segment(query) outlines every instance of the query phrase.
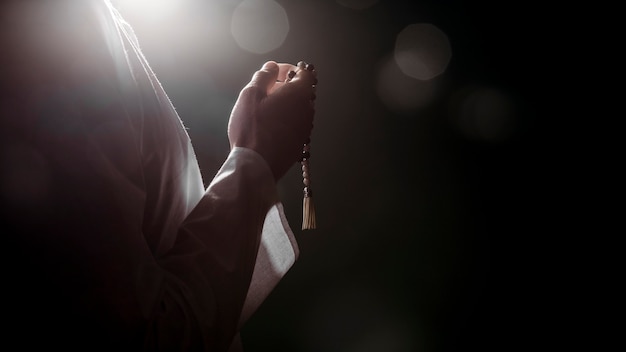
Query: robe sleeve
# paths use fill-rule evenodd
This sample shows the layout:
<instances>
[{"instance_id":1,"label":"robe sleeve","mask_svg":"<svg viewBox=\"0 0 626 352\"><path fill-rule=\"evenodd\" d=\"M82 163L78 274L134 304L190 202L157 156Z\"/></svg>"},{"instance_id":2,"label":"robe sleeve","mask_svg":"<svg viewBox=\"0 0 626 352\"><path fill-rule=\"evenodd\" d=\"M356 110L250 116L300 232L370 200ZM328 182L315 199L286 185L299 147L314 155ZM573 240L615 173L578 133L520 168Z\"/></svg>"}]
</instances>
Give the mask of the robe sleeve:
<instances>
[{"instance_id":1,"label":"robe sleeve","mask_svg":"<svg viewBox=\"0 0 626 352\"><path fill-rule=\"evenodd\" d=\"M257 153L243 148L234 148L228 158L208 188L204 196L183 223L174 248L161 262L161 266L176 277L186 277L192 291L206 293L196 308L190 307L191 311L212 312L206 331L214 331L219 335L231 336L245 322L293 263L298 255L297 245L285 219L281 206L277 199L275 184L269 167ZM177 304L193 301L193 297L179 297L175 294L166 295L167 299L181 299ZM194 262L202 263L193 272L188 269Z\"/></svg>"}]
</instances>

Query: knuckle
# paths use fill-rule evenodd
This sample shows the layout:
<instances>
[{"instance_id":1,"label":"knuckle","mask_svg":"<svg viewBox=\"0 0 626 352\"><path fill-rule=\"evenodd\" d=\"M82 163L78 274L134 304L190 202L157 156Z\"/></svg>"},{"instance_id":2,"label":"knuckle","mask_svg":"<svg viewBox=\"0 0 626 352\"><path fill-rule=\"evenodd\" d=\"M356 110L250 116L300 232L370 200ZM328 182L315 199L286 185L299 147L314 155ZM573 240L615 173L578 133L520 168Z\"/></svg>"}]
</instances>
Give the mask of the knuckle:
<instances>
[{"instance_id":1,"label":"knuckle","mask_svg":"<svg viewBox=\"0 0 626 352\"><path fill-rule=\"evenodd\" d=\"M255 85L254 84L250 84L245 87L242 90L240 94L245 97L254 97L260 94L261 93L261 89Z\"/></svg>"}]
</instances>

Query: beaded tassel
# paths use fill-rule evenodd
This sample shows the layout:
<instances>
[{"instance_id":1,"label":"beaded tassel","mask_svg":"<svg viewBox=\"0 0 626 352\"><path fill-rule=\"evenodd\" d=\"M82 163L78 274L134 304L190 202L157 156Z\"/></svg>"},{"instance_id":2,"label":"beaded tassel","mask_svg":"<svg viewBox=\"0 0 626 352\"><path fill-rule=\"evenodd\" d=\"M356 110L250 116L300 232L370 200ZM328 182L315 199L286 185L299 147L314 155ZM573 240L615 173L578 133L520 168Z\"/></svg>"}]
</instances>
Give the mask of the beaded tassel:
<instances>
[{"instance_id":1,"label":"beaded tassel","mask_svg":"<svg viewBox=\"0 0 626 352\"><path fill-rule=\"evenodd\" d=\"M301 162L304 188L303 193L303 214L302 229L304 230L316 228L316 218L315 209L313 201L313 194L311 188L309 158L310 160L310 139L307 139L303 147L303 152ZM301 68L303 64L305 70L310 71L315 71L314 65L302 62L297 65ZM316 98L315 90L316 91L317 78L312 88L313 92L311 100L314 102Z\"/></svg>"},{"instance_id":2,"label":"beaded tassel","mask_svg":"<svg viewBox=\"0 0 626 352\"><path fill-rule=\"evenodd\" d=\"M302 230L315 229L316 227L316 223L315 208L313 203L310 176L310 167L309 163L310 155L310 137L304 144L300 162L302 167L302 172L304 188L303 193L303 209ZM300 61L297 65L298 69L303 69L309 71L314 71L314 65ZM317 78L312 87L312 93L311 100L313 103L316 97L315 91L316 91ZM295 77L296 72L291 70L288 74L287 81L291 81Z\"/></svg>"},{"instance_id":3,"label":"beaded tassel","mask_svg":"<svg viewBox=\"0 0 626 352\"><path fill-rule=\"evenodd\" d=\"M303 195L303 215L302 228L303 230L312 229L316 229L316 224L315 209L312 198L313 196L310 183L310 169L309 165L310 153L310 147L309 143L305 143L303 149L303 153L301 161L303 181L304 186Z\"/></svg>"}]
</instances>

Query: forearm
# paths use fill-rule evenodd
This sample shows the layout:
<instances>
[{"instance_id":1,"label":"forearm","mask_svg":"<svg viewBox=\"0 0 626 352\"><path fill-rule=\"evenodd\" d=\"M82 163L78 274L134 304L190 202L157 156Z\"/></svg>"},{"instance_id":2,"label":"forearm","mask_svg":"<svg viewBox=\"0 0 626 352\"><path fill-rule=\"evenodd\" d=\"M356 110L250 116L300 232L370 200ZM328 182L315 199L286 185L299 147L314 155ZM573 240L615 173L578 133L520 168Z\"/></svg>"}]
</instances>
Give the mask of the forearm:
<instances>
[{"instance_id":1,"label":"forearm","mask_svg":"<svg viewBox=\"0 0 626 352\"><path fill-rule=\"evenodd\" d=\"M172 275L172 280L178 281L188 289L189 297L177 297L179 290L166 288L163 292L163 299L179 301L190 311L191 316L198 315L199 330L205 343L221 350L227 348L237 330L237 325L253 271L264 222L268 210L277 202L275 185L271 171L255 152L241 148L235 148L206 191L205 195L183 223L172 251L157 260L163 270ZM159 317L164 329L171 329L177 321L165 322L173 317L169 314L180 314L172 310Z\"/></svg>"}]
</instances>

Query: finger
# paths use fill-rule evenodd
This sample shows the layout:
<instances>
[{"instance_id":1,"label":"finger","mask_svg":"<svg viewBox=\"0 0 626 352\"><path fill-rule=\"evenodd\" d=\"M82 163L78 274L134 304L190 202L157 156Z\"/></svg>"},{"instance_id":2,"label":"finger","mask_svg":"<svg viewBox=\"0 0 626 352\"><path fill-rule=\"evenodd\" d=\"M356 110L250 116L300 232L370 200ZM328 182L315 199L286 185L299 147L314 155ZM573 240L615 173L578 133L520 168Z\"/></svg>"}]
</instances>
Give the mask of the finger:
<instances>
[{"instance_id":1,"label":"finger","mask_svg":"<svg viewBox=\"0 0 626 352\"><path fill-rule=\"evenodd\" d=\"M291 88L290 91L294 94L298 95L303 99L309 100L313 103L316 98L316 92L317 78L310 72L301 70L296 72L296 74L292 80L287 83Z\"/></svg>"},{"instance_id":2,"label":"finger","mask_svg":"<svg viewBox=\"0 0 626 352\"><path fill-rule=\"evenodd\" d=\"M248 86L251 86L259 88L259 90L264 92L268 94L276 82L279 72L279 66L276 62L272 61L267 61L261 69L255 72Z\"/></svg>"},{"instance_id":3,"label":"finger","mask_svg":"<svg viewBox=\"0 0 626 352\"><path fill-rule=\"evenodd\" d=\"M279 68L279 72L275 83L273 87L269 90L268 95L273 93L276 90L283 86L288 79L288 73L297 69L297 67L293 65L285 63L280 63L278 64Z\"/></svg>"},{"instance_id":4,"label":"finger","mask_svg":"<svg viewBox=\"0 0 626 352\"><path fill-rule=\"evenodd\" d=\"M302 70L297 70L295 75L291 81L291 83L299 82L302 84L312 86L316 86L318 82L317 77L317 75L315 71Z\"/></svg>"},{"instance_id":5,"label":"finger","mask_svg":"<svg viewBox=\"0 0 626 352\"><path fill-rule=\"evenodd\" d=\"M297 67L294 65L286 63L280 63L278 64L279 68L279 72L277 80L281 82L283 82L287 80L287 78L289 71L296 71Z\"/></svg>"}]
</instances>

